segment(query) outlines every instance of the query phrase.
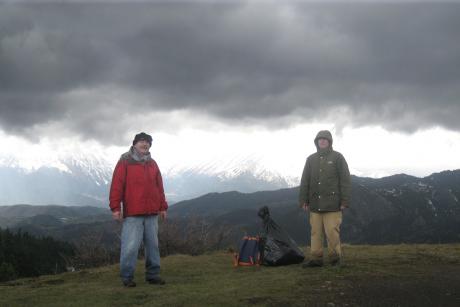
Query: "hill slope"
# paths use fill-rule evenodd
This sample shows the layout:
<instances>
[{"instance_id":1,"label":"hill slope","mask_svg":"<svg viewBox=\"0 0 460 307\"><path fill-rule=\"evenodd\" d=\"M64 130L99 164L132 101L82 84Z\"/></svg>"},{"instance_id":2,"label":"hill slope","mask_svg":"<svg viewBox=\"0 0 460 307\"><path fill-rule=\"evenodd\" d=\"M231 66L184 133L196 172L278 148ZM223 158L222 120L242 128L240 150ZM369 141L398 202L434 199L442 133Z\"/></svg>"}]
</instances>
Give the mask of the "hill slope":
<instances>
[{"instance_id":1,"label":"hill slope","mask_svg":"<svg viewBox=\"0 0 460 307\"><path fill-rule=\"evenodd\" d=\"M162 275L168 281L166 286L151 286L142 281L144 263L138 262L137 275L138 288L128 289L121 287L118 275L118 266L111 266L90 270L43 277L32 279L23 279L0 285L0 306L7 306L171 306L250 306L254 305L265 306L405 306L460 306L460 244L449 245L348 246L344 246L347 262L346 267L338 268L329 267L310 269L303 269L298 265L281 267L233 268L230 254L220 252L196 257L179 255L163 258Z\"/></svg>"},{"instance_id":2,"label":"hill slope","mask_svg":"<svg viewBox=\"0 0 460 307\"><path fill-rule=\"evenodd\" d=\"M401 174L379 179L363 178L352 176L352 199L350 209L345 210L342 231L344 242L366 244L430 243L447 243L460 241L460 169L433 174L424 178L418 178ZM293 188L274 191L267 191L245 194L237 192L213 193L194 199L177 203L169 209L170 218L186 218L192 216L204 217L216 225L226 224L230 227L245 229L250 233L257 232L258 226L257 209L264 205L269 206L276 221L282 226L299 242L307 242L309 235L305 213L298 209L298 188Z\"/></svg>"},{"instance_id":3,"label":"hill slope","mask_svg":"<svg viewBox=\"0 0 460 307\"><path fill-rule=\"evenodd\" d=\"M343 242L355 244L441 243L460 242L460 170L442 172L423 178L417 178L401 174L379 179L363 178L353 176L352 201L350 209L345 210L342 231ZM181 202L170 207L168 223L171 227L181 229L183 234L190 225L198 229L201 224L218 238L223 233L222 241L217 249L234 243L246 233L255 234L260 230L261 222L257 215L257 209L266 204L270 207L273 218L301 245L309 242L308 216L297 207L298 188L264 191L246 194L237 192L211 193L195 199ZM108 208L16 205L12 206L0 207L0 228L21 229L37 236L52 236L57 239L78 243L82 237L96 244L110 247L118 242L119 225L113 222Z\"/></svg>"}]
</instances>

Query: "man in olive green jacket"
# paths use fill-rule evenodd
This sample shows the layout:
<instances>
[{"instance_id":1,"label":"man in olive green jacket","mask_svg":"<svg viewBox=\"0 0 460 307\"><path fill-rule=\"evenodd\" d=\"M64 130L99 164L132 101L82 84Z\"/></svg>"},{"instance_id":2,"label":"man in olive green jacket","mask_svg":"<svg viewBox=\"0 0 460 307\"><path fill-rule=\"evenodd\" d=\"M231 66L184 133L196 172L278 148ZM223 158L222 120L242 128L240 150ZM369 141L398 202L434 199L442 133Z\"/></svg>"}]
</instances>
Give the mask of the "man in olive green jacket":
<instances>
[{"instance_id":1,"label":"man in olive green jacket","mask_svg":"<svg viewBox=\"0 0 460 307\"><path fill-rule=\"evenodd\" d=\"M331 133L326 130L318 132L314 142L318 151L308 157L303 172L300 187L299 204L306 211L310 211L311 241L311 260L303 267L323 266L323 233L325 232L328 244L329 255L329 259L332 265L336 265L340 264L342 255L340 241L340 227L342 220L342 210L349 207L351 188L351 179L347 163L343 155L338 152L333 150L332 145L333 141Z\"/></svg>"}]
</instances>

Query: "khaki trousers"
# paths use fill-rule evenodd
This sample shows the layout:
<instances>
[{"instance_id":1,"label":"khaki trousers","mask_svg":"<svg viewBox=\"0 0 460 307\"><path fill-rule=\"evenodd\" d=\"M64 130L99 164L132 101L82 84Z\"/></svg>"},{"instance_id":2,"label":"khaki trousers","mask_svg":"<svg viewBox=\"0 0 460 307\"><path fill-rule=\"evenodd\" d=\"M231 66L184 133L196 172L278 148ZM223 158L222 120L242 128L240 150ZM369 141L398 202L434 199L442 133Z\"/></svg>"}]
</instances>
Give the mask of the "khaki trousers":
<instances>
[{"instance_id":1,"label":"khaki trousers","mask_svg":"<svg viewBox=\"0 0 460 307\"><path fill-rule=\"evenodd\" d=\"M342 257L340 238L340 226L342 222L342 214L341 210L336 212L326 212L322 213L310 212L311 240L311 255L313 260L323 260L323 251L324 231L326 235L329 255L329 260L336 260Z\"/></svg>"}]
</instances>

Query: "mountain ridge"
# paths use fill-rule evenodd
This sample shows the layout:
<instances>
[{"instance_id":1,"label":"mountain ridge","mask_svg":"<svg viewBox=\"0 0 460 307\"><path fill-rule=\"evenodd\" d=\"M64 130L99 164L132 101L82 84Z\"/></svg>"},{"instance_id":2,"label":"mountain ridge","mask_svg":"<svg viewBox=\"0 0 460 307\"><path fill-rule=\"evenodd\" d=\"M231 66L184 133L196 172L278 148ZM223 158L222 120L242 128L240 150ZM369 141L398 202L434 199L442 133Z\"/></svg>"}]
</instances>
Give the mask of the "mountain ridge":
<instances>
[{"instance_id":1,"label":"mountain ridge","mask_svg":"<svg viewBox=\"0 0 460 307\"><path fill-rule=\"evenodd\" d=\"M350 207L344 211L344 222L342 226L343 239L347 242L381 244L409 242L415 243L430 242L460 242L460 170L438 172L422 178L403 174L368 180L369 179L352 176L352 195ZM309 235L305 214L298 208L298 187L271 191L265 191L245 194L236 192L218 193L211 193L198 198L177 203L169 211L169 217L186 219L195 216L201 216L221 224L229 220L249 232L256 233L258 225L257 209L265 205L270 207L273 215L293 236L299 242L307 242Z\"/></svg>"},{"instance_id":2,"label":"mountain ridge","mask_svg":"<svg viewBox=\"0 0 460 307\"><path fill-rule=\"evenodd\" d=\"M345 210L342 228L342 235L344 242L359 244L378 244L460 242L460 170L438 172L422 178L404 175L387 176L381 179L369 179L352 176L352 200L350 208ZM209 193L193 199L177 203L169 208L168 215L170 222L182 225L203 220L211 232L220 229L232 230L226 239L227 243L235 242L246 233L256 234L261 225L256 211L262 206L268 205L274 219L291 234L297 242L308 242L309 238L308 216L298 206L298 187L266 191L261 191L250 193L243 193L235 191ZM80 207L64 207L68 212L64 214L58 206L50 207L56 211L37 208L34 215L54 215L63 222L61 227L57 227L54 219L42 216L36 221L32 218L34 214L25 214L27 208L32 210L35 206L23 206L15 210L22 213L22 218L9 216L6 221L3 215L7 207L0 207L0 225L7 225L16 229L20 228L43 235L54 235L59 238L74 238L87 229L104 234L106 238L115 236L113 224L108 208ZM83 213L87 210L94 210L94 213ZM74 208L80 215L70 210ZM42 223L40 227L33 223ZM105 241L113 242L114 238Z\"/></svg>"}]
</instances>

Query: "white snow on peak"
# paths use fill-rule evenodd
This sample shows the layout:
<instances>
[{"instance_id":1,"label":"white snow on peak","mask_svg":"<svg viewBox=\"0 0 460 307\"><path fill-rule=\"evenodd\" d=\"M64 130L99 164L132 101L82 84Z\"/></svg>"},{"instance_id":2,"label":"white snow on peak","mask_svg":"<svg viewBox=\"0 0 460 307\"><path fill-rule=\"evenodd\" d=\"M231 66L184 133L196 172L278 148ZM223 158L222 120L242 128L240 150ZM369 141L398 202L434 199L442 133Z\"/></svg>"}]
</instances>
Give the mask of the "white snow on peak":
<instances>
[{"instance_id":1,"label":"white snow on peak","mask_svg":"<svg viewBox=\"0 0 460 307\"><path fill-rule=\"evenodd\" d=\"M69 174L89 176L99 185L106 184L111 180L112 164L103 152L97 147L89 145L87 146L66 145L65 147L58 144L50 144L52 143L25 145L19 142L9 146L5 146L0 154L0 167L15 168L27 173L35 172L43 168L52 168Z\"/></svg>"},{"instance_id":2,"label":"white snow on peak","mask_svg":"<svg viewBox=\"0 0 460 307\"><path fill-rule=\"evenodd\" d=\"M112 172L118 158L122 153L126 152L128 148L110 148L106 150L99 145L77 142L63 145L45 142L24 146L19 143L12 146L6 146L8 150L3 151L0 155L0 167L16 168L28 173L35 172L42 168L53 168L72 175L89 177L98 185L107 185L111 180ZM200 156L195 154L192 158L186 154L175 157L163 156L153 150L152 155L157 161L164 177L175 178L189 174L218 177L222 181L234 179L240 176L250 175L262 181L278 183L282 186L291 187L299 184L301 171L296 165L294 173L299 173L299 176L287 175L284 170L289 169L290 161L286 161L281 158L277 160L272 160L268 157L260 154L239 154L229 153L224 156L212 153Z\"/></svg>"},{"instance_id":3,"label":"white snow on peak","mask_svg":"<svg viewBox=\"0 0 460 307\"><path fill-rule=\"evenodd\" d=\"M71 173L71 171L65 163L56 157L51 157L39 155L28 155L20 154L14 157L10 155L6 155L0 156L0 167L4 167L15 168L20 169L28 173L36 171L41 168L54 168L59 170L63 172Z\"/></svg>"},{"instance_id":4,"label":"white snow on peak","mask_svg":"<svg viewBox=\"0 0 460 307\"><path fill-rule=\"evenodd\" d=\"M246 174L267 182L286 182L287 186L294 186L299 184L299 177L282 175L281 173L269 166L263 158L253 155L235 155L237 156L223 158L218 156L206 159L198 159L187 164L178 163L162 168L163 176L170 177L177 177L189 173L200 175L214 176L223 181L230 180Z\"/></svg>"},{"instance_id":5,"label":"white snow on peak","mask_svg":"<svg viewBox=\"0 0 460 307\"><path fill-rule=\"evenodd\" d=\"M427 202L430 207L431 208L434 213L435 211L435 215L437 215L436 210L437 212L437 210L433 203L431 199L427 199Z\"/></svg>"},{"instance_id":6,"label":"white snow on peak","mask_svg":"<svg viewBox=\"0 0 460 307\"><path fill-rule=\"evenodd\" d=\"M456 196L452 191L452 189L448 189L448 190L450 194L453 198L455 201L456 202L458 202L458 198Z\"/></svg>"}]
</instances>

